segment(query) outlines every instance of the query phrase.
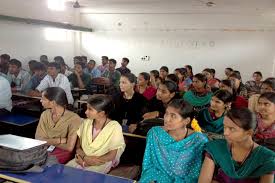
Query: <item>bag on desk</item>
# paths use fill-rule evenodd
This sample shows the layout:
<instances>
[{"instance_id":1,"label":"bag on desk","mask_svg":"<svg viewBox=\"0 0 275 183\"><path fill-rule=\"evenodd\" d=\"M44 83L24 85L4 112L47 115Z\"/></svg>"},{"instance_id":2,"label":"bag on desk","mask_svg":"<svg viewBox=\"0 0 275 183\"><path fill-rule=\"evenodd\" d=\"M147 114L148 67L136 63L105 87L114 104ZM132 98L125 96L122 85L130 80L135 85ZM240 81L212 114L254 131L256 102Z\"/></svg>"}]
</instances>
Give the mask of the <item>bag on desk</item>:
<instances>
[{"instance_id":1,"label":"bag on desk","mask_svg":"<svg viewBox=\"0 0 275 183\"><path fill-rule=\"evenodd\" d=\"M45 164L48 155L47 150L47 146L45 145L41 145L33 148L28 149L24 150L17 150L9 148L4 147L0 147L0 171L19 172L21 172L32 168L35 166L40 166L44 164Z\"/></svg>"}]
</instances>

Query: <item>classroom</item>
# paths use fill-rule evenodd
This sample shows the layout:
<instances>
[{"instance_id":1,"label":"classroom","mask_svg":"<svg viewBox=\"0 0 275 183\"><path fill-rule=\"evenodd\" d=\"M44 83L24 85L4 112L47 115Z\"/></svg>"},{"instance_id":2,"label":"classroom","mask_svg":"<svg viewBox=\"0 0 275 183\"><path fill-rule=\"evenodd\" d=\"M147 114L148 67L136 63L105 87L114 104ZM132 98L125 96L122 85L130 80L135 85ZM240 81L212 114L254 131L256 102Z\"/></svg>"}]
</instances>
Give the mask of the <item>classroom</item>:
<instances>
[{"instance_id":1,"label":"classroom","mask_svg":"<svg viewBox=\"0 0 275 183\"><path fill-rule=\"evenodd\" d=\"M95 0L1 0L0 7L0 183L49 183L77 182L90 183L240 183L275 183L275 12L275 0Z\"/></svg>"}]
</instances>

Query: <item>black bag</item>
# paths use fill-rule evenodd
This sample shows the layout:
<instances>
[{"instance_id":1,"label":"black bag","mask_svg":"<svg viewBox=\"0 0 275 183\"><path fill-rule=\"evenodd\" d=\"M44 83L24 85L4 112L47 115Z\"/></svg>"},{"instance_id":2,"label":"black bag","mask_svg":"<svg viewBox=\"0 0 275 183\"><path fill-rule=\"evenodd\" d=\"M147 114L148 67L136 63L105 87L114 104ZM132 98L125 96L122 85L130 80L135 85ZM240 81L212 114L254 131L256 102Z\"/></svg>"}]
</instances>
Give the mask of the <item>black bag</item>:
<instances>
[{"instance_id":1,"label":"black bag","mask_svg":"<svg viewBox=\"0 0 275 183\"><path fill-rule=\"evenodd\" d=\"M137 129L134 132L134 134L142 135L143 136L147 136L148 131L153 127L156 126L163 126L164 124L164 120L161 118L154 118L152 119L147 119L142 121L137 125Z\"/></svg>"},{"instance_id":2,"label":"black bag","mask_svg":"<svg viewBox=\"0 0 275 183\"><path fill-rule=\"evenodd\" d=\"M4 147L0 147L0 171L4 171L17 172L27 170L33 167L34 166L39 166L43 165L46 161L48 156L47 147L46 145L41 145L36 147L24 150L17 150L9 148Z\"/></svg>"}]
</instances>

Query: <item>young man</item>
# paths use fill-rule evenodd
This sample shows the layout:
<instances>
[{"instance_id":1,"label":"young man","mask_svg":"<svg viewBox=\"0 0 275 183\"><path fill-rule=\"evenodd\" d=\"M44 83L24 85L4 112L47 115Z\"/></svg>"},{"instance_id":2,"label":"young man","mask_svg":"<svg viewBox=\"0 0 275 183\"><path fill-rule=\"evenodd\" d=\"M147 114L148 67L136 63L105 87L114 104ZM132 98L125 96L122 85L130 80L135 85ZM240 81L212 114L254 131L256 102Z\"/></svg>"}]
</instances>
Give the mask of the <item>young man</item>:
<instances>
[{"instance_id":1,"label":"young man","mask_svg":"<svg viewBox=\"0 0 275 183\"><path fill-rule=\"evenodd\" d=\"M8 72L9 68L9 66L10 56L7 54L2 54L0 57L0 75L4 76L5 78Z\"/></svg>"},{"instance_id":2,"label":"young man","mask_svg":"<svg viewBox=\"0 0 275 183\"><path fill-rule=\"evenodd\" d=\"M87 68L85 68L84 72L90 75L92 79L93 78L96 78L101 77L101 71L97 68L95 67L96 63L94 60L90 60L87 65Z\"/></svg>"},{"instance_id":3,"label":"young man","mask_svg":"<svg viewBox=\"0 0 275 183\"><path fill-rule=\"evenodd\" d=\"M74 73L68 76L68 78L73 88L77 88L76 87L81 89L85 89L89 90L89 88L91 84L91 79L90 75L86 73L83 71L84 67L84 63L82 62L76 62L75 65L74 69Z\"/></svg>"},{"instance_id":4,"label":"young man","mask_svg":"<svg viewBox=\"0 0 275 183\"><path fill-rule=\"evenodd\" d=\"M33 65L33 71L34 73L26 87L24 88L24 92L27 93L31 91L36 89L36 88L44 78L47 74L46 70L46 66L43 64L39 62L38 62Z\"/></svg>"},{"instance_id":5,"label":"young man","mask_svg":"<svg viewBox=\"0 0 275 183\"><path fill-rule=\"evenodd\" d=\"M0 100L0 116L2 115L10 112L12 108L12 103L11 96L12 98L11 88L8 80L2 76L0 76L0 97L1 95Z\"/></svg>"},{"instance_id":6,"label":"young man","mask_svg":"<svg viewBox=\"0 0 275 183\"><path fill-rule=\"evenodd\" d=\"M113 84L117 89L119 86L120 76L121 76L120 72L116 70L115 71L116 64L116 60L114 59L110 59L109 62L109 66L107 70L102 74L102 77L108 78L111 84Z\"/></svg>"},{"instance_id":7,"label":"young man","mask_svg":"<svg viewBox=\"0 0 275 183\"><path fill-rule=\"evenodd\" d=\"M22 65L20 61L16 59L11 59L9 63L9 71L7 75L7 78L8 80L11 84L12 90L24 90L24 89L27 85L30 80L31 76L28 72L22 69Z\"/></svg>"},{"instance_id":8,"label":"young man","mask_svg":"<svg viewBox=\"0 0 275 183\"><path fill-rule=\"evenodd\" d=\"M129 73L131 73L131 71L128 67L127 69L127 65L129 64L129 59L127 58L122 58L121 67L116 69L117 70L121 73L121 75Z\"/></svg>"},{"instance_id":9,"label":"young man","mask_svg":"<svg viewBox=\"0 0 275 183\"><path fill-rule=\"evenodd\" d=\"M246 82L245 87L246 87L248 91L248 95L250 96L254 94L259 94L260 92L261 87L262 83L262 73L259 71L257 71L253 73L253 80L249 81Z\"/></svg>"},{"instance_id":10,"label":"young man","mask_svg":"<svg viewBox=\"0 0 275 183\"><path fill-rule=\"evenodd\" d=\"M68 77L71 73L72 75L72 72L67 69L68 66L66 64L63 58L64 57L59 56L55 56L57 57L54 57L54 61L60 65L60 70L61 68L60 73L63 74Z\"/></svg>"},{"instance_id":11,"label":"young man","mask_svg":"<svg viewBox=\"0 0 275 183\"><path fill-rule=\"evenodd\" d=\"M102 65L99 65L98 68L101 72L102 75L107 69L108 71L108 62L109 60L107 56L102 56Z\"/></svg>"},{"instance_id":12,"label":"young man","mask_svg":"<svg viewBox=\"0 0 275 183\"><path fill-rule=\"evenodd\" d=\"M43 92L46 88L53 87L59 87L63 89L65 91L68 101L69 104L73 104L74 100L71 91L70 83L67 77L59 72L60 70L60 65L54 62L49 63L47 73L47 74L37 87L35 91L31 91L29 94L32 96L41 96L42 90Z\"/></svg>"}]
</instances>

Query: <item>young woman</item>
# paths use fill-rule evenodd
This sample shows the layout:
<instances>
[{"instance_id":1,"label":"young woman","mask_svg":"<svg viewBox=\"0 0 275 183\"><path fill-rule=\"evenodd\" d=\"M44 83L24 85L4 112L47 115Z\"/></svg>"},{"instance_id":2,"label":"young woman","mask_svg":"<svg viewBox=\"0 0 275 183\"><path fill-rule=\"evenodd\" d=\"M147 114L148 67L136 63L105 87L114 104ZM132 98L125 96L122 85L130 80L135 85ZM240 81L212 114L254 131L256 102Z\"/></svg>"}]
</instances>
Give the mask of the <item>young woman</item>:
<instances>
[{"instance_id":1,"label":"young woman","mask_svg":"<svg viewBox=\"0 0 275 183\"><path fill-rule=\"evenodd\" d=\"M161 82L161 78L159 76L159 71L157 70L153 70L151 71L150 72L150 82L153 87L157 89L160 82Z\"/></svg>"},{"instance_id":2,"label":"young woman","mask_svg":"<svg viewBox=\"0 0 275 183\"><path fill-rule=\"evenodd\" d=\"M165 183L172 182L181 183L179 182L197 183L199 174L201 168L202 162L204 144L208 141L206 136L200 133L187 128L187 125L193 120L193 109L190 104L182 99L175 99L169 103L164 116L164 126L154 127L150 130L147 136L147 142L143 161L141 178L138 182L145 183L154 182Z\"/></svg>"},{"instance_id":3,"label":"young woman","mask_svg":"<svg viewBox=\"0 0 275 183\"><path fill-rule=\"evenodd\" d=\"M261 88L260 92L261 94L266 92L274 92L275 94L275 78L268 78L262 82ZM258 102L260 95L260 94L255 94L251 96L248 101L248 107L250 110L254 112L258 112Z\"/></svg>"},{"instance_id":4,"label":"young woman","mask_svg":"<svg viewBox=\"0 0 275 183\"><path fill-rule=\"evenodd\" d=\"M266 92L268 93L264 93L259 97L258 104L258 110L259 112L257 118L257 127L256 132L254 138L258 143L271 149L275 152L275 92Z\"/></svg>"},{"instance_id":5,"label":"young woman","mask_svg":"<svg viewBox=\"0 0 275 183\"><path fill-rule=\"evenodd\" d=\"M134 74L130 73L121 76L120 81L120 94L114 98L115 104L115 108L113 116L112 114L113 119L118 121L123 125L123 129L125 132L129 132L131 133L136 129L137 125L141 120L142 122L142 117L145 112L146 104L147 102L145 97L139 93L134 91L134 89L136 82L136 78Z\"/></svg>"},{"instance_id":6,"label":"young woman","mask_svg":"<svg viewBox=\"0 0 275 183\"><path fill-rule=\"evenodd\" d=\"M237 108L248 107L248 102L244 97L240 96L239 97L234 89L234 82L232 80L226 79L228 80L222 80L219 85L219 88L225 90L229 91L233 96L233 100L231 106L233 108Z\"/></svg>"},{"instance_id":7,"label":"young woman","mask_svg":"<svg viewBox=\"0 0 275 183\"><path fill-rule=\"evenodd\" d=\"M243 98L248 99L248 92L245 86L242 82L242 79L240 73L238 71L234 71L229 77L229 79L233 81L234 85L234 89L237 95L240 96L245 97Z\"/></svg>"},{"instance_id":8,"label":"young woman","mask_svg":"<svg viewBox=\"0 0 275 183\"><path fill-rule=\"evenodd\" d=\"M176 98L178 98L177 92L178 92L177 84L172 81L163 81L159 86L157 90L156 97L153 98L149 103L147 107L147 111L149 111L143 115L143 119L163 118L165 111L165 110L167 106L170 101Z\"/></svg>"},{"instance_id":9,"label":"young woman","mask_svg":"<svg viewBox=\"0 0 275 183\"><path fill-rule=\"evenodd\" d=\"M179 68L177 71L177 75L179 79L179 83L178 84L179 90L180 92L184 92L188 91L189 88L192 83L192 80L188 77L187 70L188 69L183 68Z\"/></svg>"},{"instance_id":10,"label":"young woman","mask_svg":"<svg viewBox=\"0 0 275 183\"><path fill-rule=\"evenodd\" d=\"M62 88L56 87L50 87L45 90L42 94L41 102L43 107L46 109L41 115L39 123L36 130L35 138L46 141L48 145L52 145L56 147L50 155L56 156L57 160L61 163L65 163L72 159L73 155L73 152L77 138L77 131L80 125L81 121L80 117L76 114L66 109L67 104L68 106L67 97L65 92Z\"/></svg>"},{"instance_id":11,"label":"young woman","mask_svg":"<svg viewBox=\"0 0 275 183\"><path fill-rule=\"evenodd\" d=\"M160 72L158 73L160 73L159 78L160 76L161 80L165 80L168 74L169 74L169 70L167 66L163 66L160 68Z\"/></svg>"},{"instance_id":12,"label":"young woman","mask_svg":"<svg viewBox=\"0 0 275 183\"><path fill-rule=\"evenodd\" d=\"M122 131L121 125L116 121L114 121L109 118L109 114L113 109L113 105L112 101L110 97L106 95L96 95L91 97L88 101L87 107L86 114L88 118L82 123L77 133L78 137L76 149L76 153L75 158L68 163L67 166L82 168L86 170L94 171L104 173L108 173L112 167L114 167L118 165L121 156L125 148L125 144Z\"/></svg>"},{"instance_id":13,"label":"young woman","mask_svg":"<svg viewBox=\"0 0 275 183\"><path fill-rule=\"evenodd\" d=\"M214 74L212 70L213 69L207 68L205 69L204 69L202 73L206 76L207 80L207 83L210 88L211 86L211 90L213 88L219 88L219 82L218 80L214 78Z\"/></svg>"},{"instance_id":14,"label":"young woman","mask_svg":"<svg viewBox=\"0 0 275 183\"><path fill-rule=\"evenodd\" d=\"M231 109L226 115L224 122L224 133L225 139L221 139L209 142L206 146L206 153L199 179L199 183L209 183L213 182L228 183L259 183L273 183L274 179L275 163L275 153L268 149L255 143L252 138L256 127L256 122L254 114L248 108L242 108L240 109Z\"/></svg>"},{"instance_id":15,"label":"young woman","mask_svg":"<svg viewBox=\"0 0 275 183\"><path fill-rule=\"evenodd\" d=\"M187 71L187 76L188 74L189 80L190 78L192 82L193 78L193 73L192 66L190 65L186 65L185 67Z\"/></svg>"},{"instance_id":16,"label":"young woman","mask_svg":"<svg viewBox=\"0 0 275 183\"><path fill-rule=\"evenodd\" d=\"M198 112L203 109L209 107L210 101L211 101L212 93L208 91L207 86L207 80L206 76L200 73L193 76L193 88L185 93L183 96L183 99L190 103L190 104L194 106L195 112Z\"/></svg>"},{"instance_id":17,"label":"young woman","mask_svg":"<svg viewBox=\"0 0 275 183\"><path fill-rule=\"evenodd\" d=\"M225 112L230 109L232 100L233 98L232 94L228 91L224 90L217 90L219 91L215 92L212 98L210 103L210 107L202 110L199 113L196 118L198 121L201 128L207 132L209 132L219 134L223 134L223 124Z\"/></svg>"},{"instance_id":18,"label":"young woman","mask_svg":"<svg viewBox=\"0 0 275 183\"><path fill-rule=\"evenodd\" d=\"M138 79L138 80L136 88L136 92L137 92L143 95L148 101L151 100L156 94L157 89L150 85L150 75L148 73L144 72L143 72L139 74Z\"/></svg>"}]
</instances>

